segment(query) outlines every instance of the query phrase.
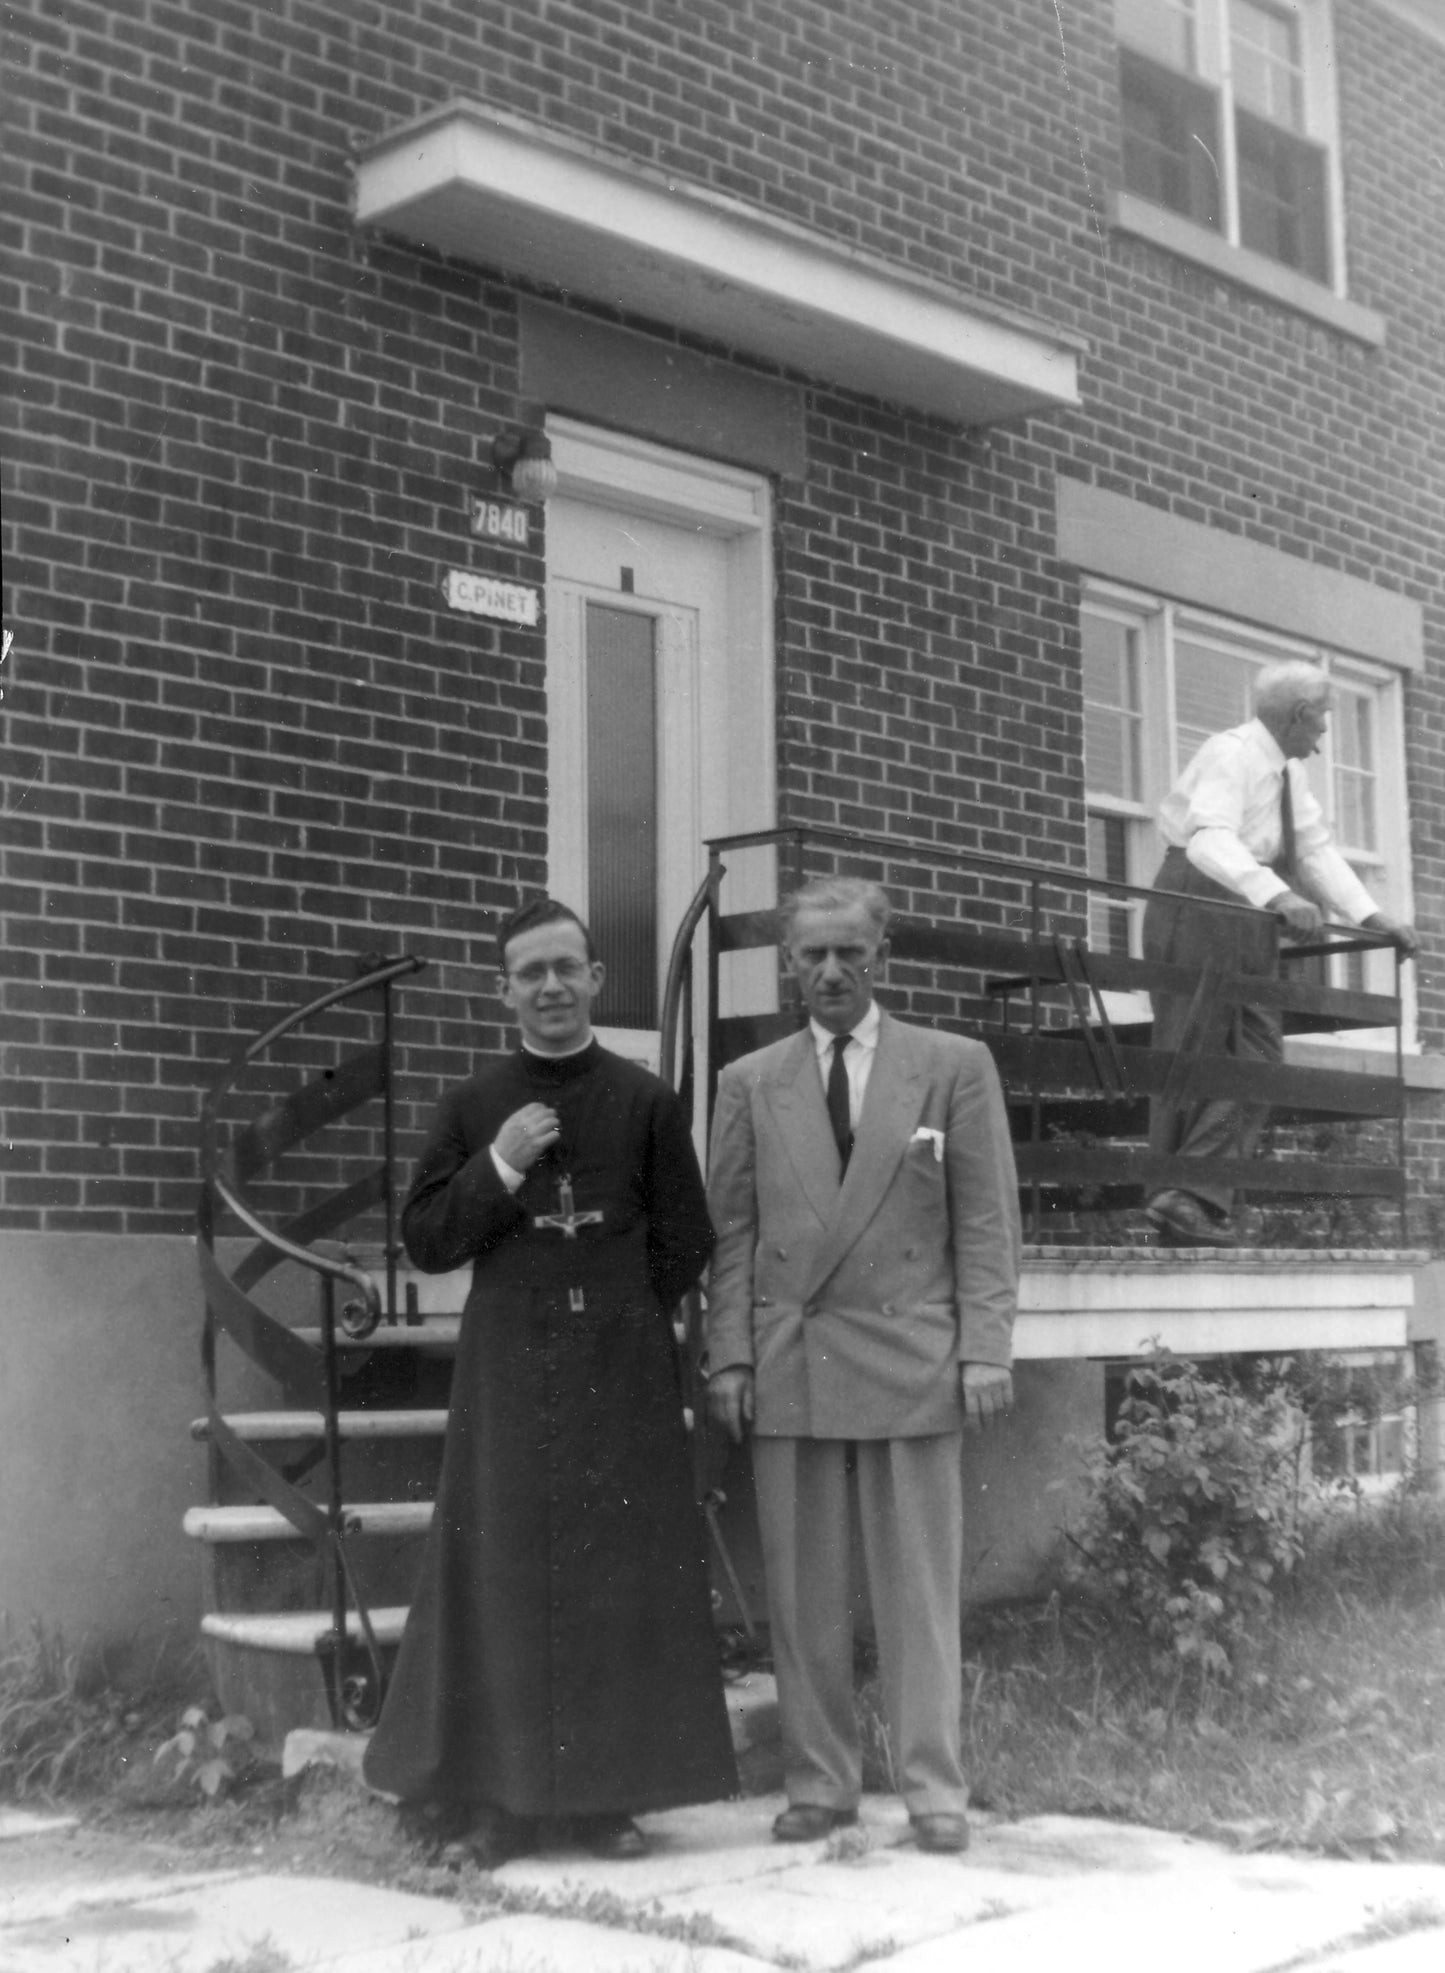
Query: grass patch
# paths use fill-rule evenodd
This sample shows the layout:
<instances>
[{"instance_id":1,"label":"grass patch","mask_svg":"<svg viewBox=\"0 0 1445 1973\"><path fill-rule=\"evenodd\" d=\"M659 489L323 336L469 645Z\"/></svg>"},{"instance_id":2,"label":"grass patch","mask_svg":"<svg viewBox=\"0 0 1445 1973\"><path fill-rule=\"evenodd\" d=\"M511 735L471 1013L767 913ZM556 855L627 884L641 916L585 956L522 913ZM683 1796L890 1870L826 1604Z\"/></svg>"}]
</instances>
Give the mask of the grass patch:
<instances>
[{"instance_id":1,"label":"grass patch","mask_svg":"<svg viewBox=\"0 0 1445 1973\"><path fill-rule=\"evenodd\" d=\"M1232 1680L1204 1682L1099 1603L1057 1596L1045 1604L979 1613L965 1636L964 1752L976 1802L1007 1814L1088 1813L1234 1840L1248 1847L1303 1847L1343 1855L1445 1860L1445 1502L1406 1494L1378 1506L1353 1504L1324 1513L1310 1527L1299 1567L1282 1587L1263 1634L1242 1657ZM875 1684L861 1692L869 1787L888 1788L887 1742Z\"/></svg>"},{"instance_id":2,"label":"grass patch","mask_svg":"<svg viewBox=\"0 0 1445 1973\"><path fill-rule=\"evenodd\" d=\"M107 1654L84 1643L69 1644L60 1629L37 1620L22 1628L0 1612L0 1800L51 1800L88 1793L114 1785L123 1775L139 1744L174 1707L179 1668L158 1661L138 1672L126 1653Z\"/></svg>"},{"instance_id":3,"label":"grass patch","mask_svg":"<svg viewBox=\"0 0 1445 1973\"><path fill-rule=\"evenodd\" d=\"M122 1641L104 1650L86 1638L72 1644L60 1628L37 1619L22 1627L0 1611L0 1800L84 1808L96 1819L119 1818L136 1811L186 1809L205 1795L198 1770L216 1750L209 1745L217 1723L203 1722L211 1731L196 1762L176 1764L181 1741L206 1737L189 1729L208 1684L198 1652L165 1645L147 1652ZM248 1780L252 1763L238 1743L222 1781ZM173 1758L158 1766L156 1755L167 1750Z\"/></svg>"}]
</instances>

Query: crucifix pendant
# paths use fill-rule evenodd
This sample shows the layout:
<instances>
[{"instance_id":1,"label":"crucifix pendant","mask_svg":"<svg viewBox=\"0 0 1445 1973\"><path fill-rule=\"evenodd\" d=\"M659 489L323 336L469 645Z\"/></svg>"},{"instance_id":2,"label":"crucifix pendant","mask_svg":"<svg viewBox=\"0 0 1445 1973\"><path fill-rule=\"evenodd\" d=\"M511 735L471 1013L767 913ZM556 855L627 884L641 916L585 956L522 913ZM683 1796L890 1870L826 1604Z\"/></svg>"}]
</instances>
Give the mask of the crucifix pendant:
<instances>
[{"instance_id":1,"label":"crucifix pendant","mask_svg":"<svg viewBox=\"0 0 1445 1973\"><path fill-rule=\"evenodd\" d=\"M600 1210L577 1212L570 1174L562 1174L558 1180L558 1210L554 1213L534 1216L533 1224L540 1229L558 1230L566 1240L576 1241L578 1226L604 1223L604 1213ZM585 1297L582 1287L572 1287L569 1291L569 1311L575 1314L585 1310Z\"/></svg>"}]
</instances>

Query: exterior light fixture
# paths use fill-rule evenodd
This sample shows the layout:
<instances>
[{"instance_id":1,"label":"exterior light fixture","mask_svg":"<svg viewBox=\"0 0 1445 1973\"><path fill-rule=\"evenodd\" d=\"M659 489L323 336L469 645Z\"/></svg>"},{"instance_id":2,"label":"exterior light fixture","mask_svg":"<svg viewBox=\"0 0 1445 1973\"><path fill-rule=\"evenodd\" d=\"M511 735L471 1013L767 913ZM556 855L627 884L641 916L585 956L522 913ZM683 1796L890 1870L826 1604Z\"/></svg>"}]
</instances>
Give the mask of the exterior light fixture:
<instances>
[{"instance_id":1,"label":"exterior light fixture","mask_svg":"<svg viewBox=\"0 0 1445 1973\"><path fill-rule=\"evenodd\" d=\"M517 500L542 505L557 489L559 478L552 456L551 440L543 430L533 428L520 432L514 431L502 432L494 438L491 449L492 462L501 478L506 482Z\"/></svg>"}]
</instances>

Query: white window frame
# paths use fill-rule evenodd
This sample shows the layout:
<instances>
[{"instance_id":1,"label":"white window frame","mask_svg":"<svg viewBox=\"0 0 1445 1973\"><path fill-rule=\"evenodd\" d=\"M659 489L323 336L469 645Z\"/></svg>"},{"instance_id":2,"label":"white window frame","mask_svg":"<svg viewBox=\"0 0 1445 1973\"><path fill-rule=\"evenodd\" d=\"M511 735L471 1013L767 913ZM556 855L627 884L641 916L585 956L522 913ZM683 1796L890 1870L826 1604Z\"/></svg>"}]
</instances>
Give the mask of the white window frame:
<instances>
[{"instance_id":1,"label":"white window frame","mask_svg":"<svg viewBox=\"0 0 1445 1973\"><path fill-rule=\"evenodd\" d=\"M1304 129L1295 133L1325 151L1327 275L1319 285L1343 300L1347 291L1341 148L1336 83L1336 53L1330 0L1259 0L1273 11L1292 17L1298 30L1304 93ZM1229 0L1196 0L1196 68L1178 71L1215 92L1219 105L1221 226L1218 233L1166 208L1170 221L1223 241L1239 254L1280 268L1295 278L1313 283L1319 279L1244 246L1240 234L1238 157ZM1155 50L1131 41L1120 23L1118 42L1161 67L1170 67ZM1125 197L1147 204L1139 193L1127 192Z\"/></svg>"},{"instance_id":2,"label":"white window frame","mask_svg":"<svg viewBox=\"0 0 1445 1973\"><path fill-rule=\"evenodd\" d=\"M1419 1452L1416 1405L1408 1401L1396 1408L1380 1410L1374 1414L1344 1406L1325 1429L1340 1436L1343 1472L1330 1476L1324 1483L1367 1497L1384 1495L1400 1485L1412 1469ZM1410 1367L1406 1354L1398 1351L1340 1351L1332 1361L1342 1369L1393 1368L1408 1380ZM1384 1446L1387 1431L1399 1429L1400 1457L1397 1467L1385 1463ZM1369 1460L1365 1471L1357 1468L1354 1434L1363 1428L1368 1432ZM1317 1435L1312 1427L1309 1442L1312 1473Z\"/></svg>"},{"instance_id":3,"label":"white window frame","mask_svg":"<svg viewBox=\"0 0 1445 1973\"><path fill-rule=\"evenodd\" d=\"M765 475L550 412L546 420L562 497L715 537L725 545L728 597L726 648L694 648L699 675L695 697L662 698L659 735L664 777L693 755L695 829L659 842L664 893L685 901L707 870L706 838L772 828L776 815L772 515L772 488ZM549 583L548 728L549 758L549 889L586 905L585 829L580 809L569 792L586 786L583 602L577 584L559 578L554 560ZM718 995L723 1013L775 1011L778 969L771 951L722 955ZM776 850L761 845L728 856L729 909L767 908L777 897ZM635 608L659 623L658 661L675 663L690 637L687 610L618 592L605 599L614 608ZM595 1030L606 1047L656 1068L657 1032L599 1026ZM701 1087L706 1077L706 966L694 966L694 1070ZM676 928L664 911L660 935L669 939Z\"/></svg>"},{"instance_id":4,"label":"white window frame","mask_svg":"<svg viewBox=\"0 0 1445 1973\"><path fill-rule=\"evenodd\" d=\"M1413 916L1405 771L1403 676L1391 667L1110 581L1084 577L1080 608L1134 628L1138 639L1140 707L1143 715L1141 802L1127 802L1110 793L1087 788L1088 762L1084 760L1086 810L1128 818L1128 882L1151 884L1164 851L1157 823L1158 807L1185 765L1178 744L1175 645L1181 633L1260 665L1298 658L1317 664L1333 681L1369 690L1375 709L1376 866L1387 874L1382 886L1366 882L1380 908L1407 921ZM1308 770L1311 786L1333 826L1335 807L1334 720ZM1306 1037L1310 1046L1394 1049L1393 1028ZM1402 1040L1406 1052L1418 1053L1413 967L1403 971ZM1112 1019L1146 1019L1147 995L1110 995L1105 997ZM1393 962L1384 955L1370 962L1381 977L1367 983L1383 991ZM1134 912L1132 949L1138 953L1140 910ZM1360 847L1341 843L1344 853Z\"/></svg>"}]
</instances>

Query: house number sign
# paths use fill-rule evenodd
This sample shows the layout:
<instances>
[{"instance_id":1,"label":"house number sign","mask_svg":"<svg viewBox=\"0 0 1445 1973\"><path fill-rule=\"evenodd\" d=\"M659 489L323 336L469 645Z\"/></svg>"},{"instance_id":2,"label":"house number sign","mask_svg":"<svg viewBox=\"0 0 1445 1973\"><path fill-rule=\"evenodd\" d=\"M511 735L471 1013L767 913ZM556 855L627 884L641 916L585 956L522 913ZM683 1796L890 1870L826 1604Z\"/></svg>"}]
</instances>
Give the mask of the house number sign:
<instances>
[{"instance_id":1,"label":"house number sign","mask_svg":"<svg viewBox=\"0 0 1445 1973\"><path fill-rule=\"evenodd\" d=\"M536 589L461 570L452 570L447 573L444 588L445 599L450 607L468 613L528 626L538 625L540 613L540 599Z\"/></svg>"},{"instance_id":2,"label":"house number sign","mask_svg":"<svg viewBox=\"0 0 1445 1973\"><path fill-rule=\"evenodd\" d=\"M529 539L528 516L525 507L474 497L471 502L471 533L487 539L505 542L520 548L527 548Z\"/></svg>"}]
</instances>

